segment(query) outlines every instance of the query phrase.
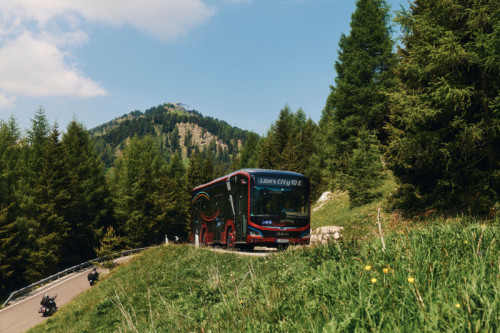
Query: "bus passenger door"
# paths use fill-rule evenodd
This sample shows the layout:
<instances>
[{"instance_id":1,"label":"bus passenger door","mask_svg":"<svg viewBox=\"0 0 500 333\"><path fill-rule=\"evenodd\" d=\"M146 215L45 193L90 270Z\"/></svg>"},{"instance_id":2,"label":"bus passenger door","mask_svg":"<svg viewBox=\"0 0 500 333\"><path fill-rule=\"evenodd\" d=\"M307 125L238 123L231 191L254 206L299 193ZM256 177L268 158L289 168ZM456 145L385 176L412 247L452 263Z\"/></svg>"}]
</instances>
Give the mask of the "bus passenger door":
<instances>
[{"instance_id":1,"label":"bus passenger door","mask_svg":"<svg viewBox=\"0 0 500 333\"><path fill-rule=\"evenodd\" d=\"M246 215L248 209L247 205L247 201L246 188L245 187L237 189L239 190L236 193L236 213L237 213L235 226L236 228L236 241L246 241L247 225L247 213Z\"/></svg>"}]
</instances>

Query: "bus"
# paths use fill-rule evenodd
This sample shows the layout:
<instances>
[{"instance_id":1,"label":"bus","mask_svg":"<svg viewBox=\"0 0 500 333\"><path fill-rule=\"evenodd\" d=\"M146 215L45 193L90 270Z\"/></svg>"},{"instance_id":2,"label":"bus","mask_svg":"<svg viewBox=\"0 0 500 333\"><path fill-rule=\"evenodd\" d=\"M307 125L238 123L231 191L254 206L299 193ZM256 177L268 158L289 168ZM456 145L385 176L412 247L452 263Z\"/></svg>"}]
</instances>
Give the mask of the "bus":
<instances>
[{"instance_id":1,"label":"bus","mask_svg":"<svg viewBox=\"0 0 500 333\"><path fill-rule=\"evenodd\" d=\"M198 241L203 245L218 244L249 249L259 246L286 248L290 244L310 244L310 183L307 177L298 173L285 171L254 169L243 169L229 174L192 189L190 232L189 236L192 243Z\"/></svg>"}]
</instances>

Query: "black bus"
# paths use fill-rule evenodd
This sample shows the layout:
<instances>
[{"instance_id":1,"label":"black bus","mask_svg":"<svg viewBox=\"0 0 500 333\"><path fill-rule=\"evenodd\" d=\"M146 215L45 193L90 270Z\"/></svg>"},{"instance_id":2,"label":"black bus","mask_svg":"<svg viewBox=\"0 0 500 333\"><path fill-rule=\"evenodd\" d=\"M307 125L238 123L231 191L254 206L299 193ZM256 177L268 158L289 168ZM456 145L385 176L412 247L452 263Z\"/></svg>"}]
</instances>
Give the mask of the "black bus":
<instances>
[{"instance_id":1,"label":"black bus","mask_svg":"<svg viewBox=\"0 0 500 333\"><path fill-rule=\"evenodd\" d=\"M195 242L196 236L201 244L225 244L229 247L237 246L251 248L255 246L264 246L285 247L291 244L309 244L310 238L310 182L304 175L294 172L256 169L243 169L224 176L192 189L190 237L190 242Z\"/></svg>"}]
</instances>

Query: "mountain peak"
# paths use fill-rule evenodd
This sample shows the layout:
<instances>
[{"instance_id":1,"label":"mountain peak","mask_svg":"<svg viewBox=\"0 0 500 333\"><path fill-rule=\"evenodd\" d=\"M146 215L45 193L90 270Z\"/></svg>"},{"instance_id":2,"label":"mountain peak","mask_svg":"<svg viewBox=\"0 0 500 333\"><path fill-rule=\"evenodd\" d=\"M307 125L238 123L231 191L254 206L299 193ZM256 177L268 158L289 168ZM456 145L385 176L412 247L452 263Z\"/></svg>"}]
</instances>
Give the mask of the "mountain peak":
<instances>
[{"instance_id":1,"label":"mountain peak","mask_svg":"<svg viewBox=\"0 0 500 333\"><path fill-rule=\"evenodd\" d=\"M136 135L140 137L151 135L157 139L160 148L166 157L178 152L185 160L197 151L211 150L220 160L229 160L229 156L235 156L246 139L249 132L230 125L224 121L205 116L195 110L189 110L189 105L179 103L166 103L150 108L143 112L136 110L90 130L96 141L96 147L103 161L108 167L112 165L117 153L127 144L127 140Z\"/></svg>"}]
</instances>

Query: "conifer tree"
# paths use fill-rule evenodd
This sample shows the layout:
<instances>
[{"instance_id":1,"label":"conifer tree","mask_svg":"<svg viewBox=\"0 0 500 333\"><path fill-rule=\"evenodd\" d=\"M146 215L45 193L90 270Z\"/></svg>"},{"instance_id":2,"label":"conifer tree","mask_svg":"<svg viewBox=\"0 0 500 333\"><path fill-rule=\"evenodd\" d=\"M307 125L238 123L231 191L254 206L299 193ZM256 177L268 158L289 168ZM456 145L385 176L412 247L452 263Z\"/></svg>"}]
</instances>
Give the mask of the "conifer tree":
<instances>
[{"instance_id":1,"label":"conifer tree","mask_svg":"<svg viewBox=\"0 0 500 333\"><path fill-rule=\"evenodd\" d=\"M500 191L499 154L500 138L500 4L497 0L474 1L443 0L418 0L406 11L401 12L397 19L403 28L403 46L399 52L401 65L397 72L398 87L391 97L392 105L389 132L388 164L402 184L394 204L404 208L436 207L486 213L494 202L498 202Z\"/></svg>"},{"instance_id":2,"label":"conifer tree","mask_svg":"<svg viewBox=\"0 0 500 333\"><path fill-rule=\"evenodd\" d=\"M390 36L391 32L389 25L389 9L387 3L383 0L357 0L356 9L351 18L351 30L348 36L342 34L339 44L338 59L335 64L336 73L335 86L331 86L331 92L327 100L320 123L321 134L321 154L326 170L325 175L330 182L332 187L338 187L346 189L348 179L347 175L352 167L351 163L354 150L361 148L357 146L360 130L367 130L371 134L375 135L382 144L386 142L386 135L383 128L389 114L387 92L392 90L395 84L393 70L397 61L392 51L393 42Z\"/></svg>"},{"instance_id":3,"label":"conifer tree","mask_svg":"<svg viewBox=\"0 0 500 333\"><path fill-rule=\"evenodd\" d=\"M257 164L258 168L265 169L273 169L274 165L274 160L275 160L274 156L275 152L270 138L272 134L271 129L267 131L267 135L260 140L258 146L258 151Z\"/></svg>"},{"instance_id":4,"label":"conifer tree","mask_svg":"<svg viewBox=\"0 0 500 333\"><path fill-rule=\"evenodd\" d=\"M23 223L16 217L20 214L19 201L18 185L20 181L20 166L22 159L22 145L23 145L15 119L12 116L8 122L0 121L0 187L2 190L0 192L0 282L0 294L11 290L15 287L20 287L27 282L24 277L24 273L26 266L26 248L28 248L27 238L28 228L27 223Z\"/></svg>"},{"instance_id":5,"label":"conifer tree","mask_svg":"<svg viewBox=\"0 0 500 333\"><path fill-rule=\"evenodd\" d=\"M169 225L165 229L165 234L172 236L177 236L181 239L185 239L187 236L187 229L189 218L190 189L186 188L186 170L182 162L180 155L176 154L171 160L167 169L167 177L175 183L170 193L166 193L166 197L170 198L173 202L173 209L165 217L170 221Z\"/></svg>"},{"instance_id":6,"label":"conifer tree","mask_svg":"<svg viewBox=\"0 0 500 333\"><path fill-rule=\"evenodd\" d=\"M56 124L55 124L46 140L41 161L41 169L33 192L35 196L35 200L37 208L37 215L36 219L38 227L36 231L33 247L29 254L29 264L26 274L32 281L49 275L57 270L59 263L63 261L65 245L68 243L69 225L65 220L65 214L67 211L70 198L68 190L68 174L65 163L66 161L65 153L59 138L59 132Z\"/></svg>"},{"instance_id":7,"label":"conifer tree","mask_svg":"<svg viewBox=\"0 0 500 333\"><path fill-rule=\"evenodd\" d=\"M37 244L42 226L39 218L40 208L37 198L36 189L42 175L44 154L50 129L45 113L44 109L40 107L31 121L32 125L28 131L26 140L21 147L22 156L18 163L19 178L17 182L15 212L15 222L11 230L25 230L24 239L24 243L19 245L24 253L20 264L23 268L23 272L19 275L29 281L34 281L39 278L39 274L36 269L32 269L33 257L39 250Z\"/></svg>"},{"instance_id":8,"label":"conifer tree","mask_svg":"<svg viewBox=\"0 0 500 333\"><path fill-rule=\"evenodd\" d=\"M67 126L67 131L63 136L62 140L68 173L68 185L67 189L70 199L65 214L65 221L70 223L69 243L65 244L65 264L80 262L85 259L89 259L95 255L94 248L98 243L98 236L101 230L106 223L105 219L108 214L108 206L106 201L109 195L105 181L104 168L98 157L88 132L77 121L73 121Z\"/></svg>"},{"instance_id":9,"label":"conifer tree","mask_svg":"<svg viewBox=\"0 0 500 333\"><path fill-rule=\"evenodd\" d=\"M214 179L215 175L214 164L213 155L211 151L212 150L207 150L206 157L207 158L203 161L202 174L203 176L202 183L206 183L211 181Z\"/></svg>"},{"instance_id":10,"label":"conifer tree","mask_svg":"<svg viewBox=\"0 0 500 333\"><path fill-rule=\"evenodd\" d=\"M280 112L279 116L275 123L271 125L266 137L262 138L258 143L256 158L258 167L266 169L270 169L285 170L297 172L311 176L309 167L312 158L317 151L316 142L316 126L311 119L307 119L304 111L300 108L295 112L291 111L287 104Z\"/></svg>"},{"instance_id":11,"label":"conifer tree","mask_svg":"<svg viewBox=\"0 0 500 333\"><path fill-rule=\"evenodd\" d=\"M27 160L29 169L33 173L38 173L41 169L42 157L46 142L50 129L49 124L44 110L41 106L35 114L34 119L32 119L32 126L30 130L28 130L28 142L30 149L28 160ZM37 177L31 177L32 183L35 182Z\"/></svg>"},{"instance_id":12,"label":"conifer tree","mask_svg":"<svg viewBox=\"0 0 500 333\"><path fill-rule=\"evenodd\" d=\"M351 167L347 173L348 180L347 185L350 201L353 206L359 206L367 203L380 195L376 190L381 182L380 175L382 171L382 166L380 158L380 154L378 141L375 135L371 134L366 130L361 130L357 139L356 147L353 151L350 163Z\"/></svg>"},{"instance_id":13,"label":"conifer tree","mask_svg":"<svg viewBox=\"0 0 500 333\"><path fill-rule=\"evenodd\" d=\"M149 135L140 140L137 136L130 140L129 144L123 152L123 156L118 159L111 178L115 200L115 210L120 232L127 245L132 247L156 244L162 241L166 234L180 233L185 227L186 219L182 212L177 213L181 205L178 185L175 181L167 176L167 162L162 158L161 153L153 138Z\"/></svg>"},{"instance_id":14,"label":"conifer tree","mask_svg":"<svg viewBox=\"0 0 500 333\"><path fill-rule=\"evenodd\" d=\"M254 168L257 166L258 154L258 146L259 136L255 133L251 132L247 137L246 141L241 151L239 162L239 168Z\"/></svg>"},{"instance_id":15,"label":"conifer tree","mask_svg":"<svg viewBox=\"0 0 500 333\"><path fill-rule=\"evenodd\" d=\"M201 153L197 152L194 157L192 157L189 161L186 180L188 189L190 190L199 185L204 184L206 179L203 173L204 164Z\"/></svg>"},{"instance_id":16,"label":"conifer tree","mask_svg":"<svg viewBox=\"0 0 500 333\"><path fill-rule=\"evenodd\" d=\"M35 244L38 232L40 228L38 217L38 208L36 200L35 189L41 174L43 166L43 156L50 129L45 113L44 109L40 107L35 114L34 118L31 119L32 127L28 130L26 144L22 148L22 159L19 164L19 168L21 173L18 185L19 201L19 207L21 210L17 217L26 221L22 222L28 224L30 232L27 236L29 244ZM32 247L29 251L34 251Z\"/></svg>"},{"instance_id":17,"label":"conifer tree","mask_svg":"<svg viewBox=\"0 0 500 333\"><path fill-rule=\"evenodd\" d=\"M169 164L167 169L167 173L168 177L176 181L176 182L184 184L184 179L186 171L184 166L182 160L181 156L177 153L172 156L172 157Z\"/></svg>"},{"instance_id":18,"label":"conifer tree","mask_svg":"<svg viewBox=\"0 0 500 333\"><path fill-rule=\"evenodd\" d=\"M258 160L258 164L260 168L269 169L288 170L295 156L293 153L294 141L294 135L296 132L294 115L287 104L280 112L278 118L275 123L271 125L270 129L268 130L267 135L261 142Z\"/></svg>"},{"instance_id":19,"label":"conifer tree","mask_svg":"<svg viewBox=\"0 0 500 333\"><path fill-rule=\"evenodd\" d=\"M113 256L111 256L114 252L118 250L121 245L121 240L119 236L117 236L115 231L112 226L108 226L107 230L102 239L98 248L95 248L96 255L100 258L107 257L107 259L102 262L102 265L107 268L113 268L114 266Z\"/></svg>"}]
</instances>

